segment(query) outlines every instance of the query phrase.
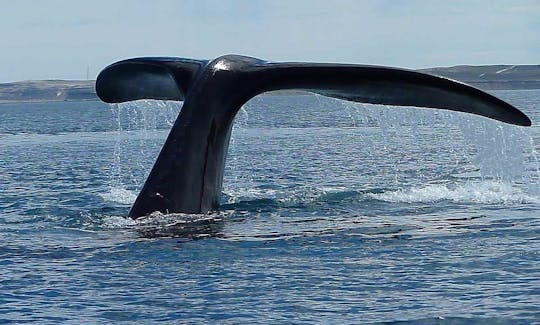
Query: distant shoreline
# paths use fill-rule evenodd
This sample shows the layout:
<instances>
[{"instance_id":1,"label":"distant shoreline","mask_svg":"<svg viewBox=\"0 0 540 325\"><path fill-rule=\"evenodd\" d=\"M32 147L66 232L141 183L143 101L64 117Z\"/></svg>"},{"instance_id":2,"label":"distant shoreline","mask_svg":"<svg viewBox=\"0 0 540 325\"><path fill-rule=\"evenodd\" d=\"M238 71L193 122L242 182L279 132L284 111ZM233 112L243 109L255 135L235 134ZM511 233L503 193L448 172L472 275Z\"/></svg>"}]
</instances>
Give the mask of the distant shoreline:
<instances>
[{"instance_id":1,"label":"distant shoreline","mask_svg":"<svg viewBox=\"0 0 540 325\"><path fill-rule=\"evenodd\" d=\"M502 65L468 66L461 66L420 69L418 71L457 80L487 91L494 90L517 90L540 89L540 65ZM87 101L99 101L94 88L95 80L38 80L36 81L25 81L6 83L0 83L0 104L19 103L54 102ZM270 95L301 95L307 93L296 90L282 90L270 93Z\"/></svg>"},{"instance_id":2,"label":"distant shoreline","mask_svg":"<svg viewBox=\"0 0 540 325\"><path fill-rule=\"evenodd\" d=\"M0 105L5 104L9 104L28 103L39 103L60 102L79 102L83 101L90 102L96 101L94 102L101 102L101 101L96 95L96 98L80 99L61 100L49 99L32 99L10 100L0 100Z\"/></svg>"}]
</instances>

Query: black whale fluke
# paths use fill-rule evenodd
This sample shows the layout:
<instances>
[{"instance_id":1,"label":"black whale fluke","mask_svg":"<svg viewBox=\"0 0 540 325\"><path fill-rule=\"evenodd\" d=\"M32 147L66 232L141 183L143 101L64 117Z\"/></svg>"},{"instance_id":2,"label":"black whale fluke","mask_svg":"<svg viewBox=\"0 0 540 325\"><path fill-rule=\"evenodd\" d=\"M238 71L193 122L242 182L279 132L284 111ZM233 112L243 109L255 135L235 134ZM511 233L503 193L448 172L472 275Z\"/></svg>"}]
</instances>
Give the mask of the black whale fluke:
<instances>
[{"instance_id":1,"label":"black whale fluke","mask_svg":"<svg viewBox=\"0 0 540 325\"><path fill-rule=\"evenodd\" d=\"M225 162L230 134L235 115L245 102L262 92L284 89L299 89L335 98L364 103L437 108L472 113L515 125L530 126L531 122L527 116L515 107L483 91L459 82L414 71L387 67L345 64L299 63L272 63L249 57L234 55L226 55L210 61L175 58L134 58L114 63L102 71L96 81L96 92L104 102L115 103L141 99L184 100L183 107L146 181L129 214L134 219L159 211L165 213L204 213L218 208Z\"/></svg>"}]
</instances>

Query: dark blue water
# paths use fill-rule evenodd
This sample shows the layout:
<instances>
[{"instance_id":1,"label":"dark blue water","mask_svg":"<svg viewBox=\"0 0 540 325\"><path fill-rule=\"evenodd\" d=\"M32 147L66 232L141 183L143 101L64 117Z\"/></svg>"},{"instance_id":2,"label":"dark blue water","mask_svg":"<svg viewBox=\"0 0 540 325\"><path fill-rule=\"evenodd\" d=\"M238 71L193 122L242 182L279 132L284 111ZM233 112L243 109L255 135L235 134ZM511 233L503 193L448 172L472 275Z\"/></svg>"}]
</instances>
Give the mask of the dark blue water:
<instances>
[{"instance_id":1,"label":"dark blue water","mask_svg":"<svg viewBox=\"0 0 540 325\"><path fill-rule=\"evenodd\" d=\"M238 114L227 163L221 212L208 215L162 215L134 222L125 218L181 105L176 103L140 102L111 107L98 102L0 104L0 322L75 323L165 322L174 323L362 323L402 321L453 324L532 323L540 319L540 146L540 90L495 92L499 96L523 109L532 117L534 128L511 126L470 115L435 110L351 104L318 96L258 96Z\"/></svg>"}]
</instances>

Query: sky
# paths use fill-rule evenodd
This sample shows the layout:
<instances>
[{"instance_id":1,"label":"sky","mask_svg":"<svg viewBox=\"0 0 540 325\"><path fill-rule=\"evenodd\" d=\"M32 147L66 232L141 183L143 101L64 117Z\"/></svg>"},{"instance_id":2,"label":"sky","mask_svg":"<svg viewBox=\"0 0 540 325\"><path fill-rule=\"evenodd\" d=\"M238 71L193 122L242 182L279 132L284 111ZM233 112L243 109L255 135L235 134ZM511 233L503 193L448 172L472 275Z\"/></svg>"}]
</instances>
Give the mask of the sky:
<instances>
[{"instance_id":1,"label":"sky","mask_svg":"<svg viewBox=\"0 0 540 325\"><path fill-rule=\"evenodd\" d=\"M540 64L540 0L263 0L94 0L90 1L58 0L41 1L37 0L5 0L0 5L1 56L0 65L0 82L47 79L93 79L103 67L122 59L141 56L171 56L204 59L210 59L225 54L242 54L273 61L335 62L385 65L409 68L417 68L466 64Z\"/></svg>"}]
</instances>

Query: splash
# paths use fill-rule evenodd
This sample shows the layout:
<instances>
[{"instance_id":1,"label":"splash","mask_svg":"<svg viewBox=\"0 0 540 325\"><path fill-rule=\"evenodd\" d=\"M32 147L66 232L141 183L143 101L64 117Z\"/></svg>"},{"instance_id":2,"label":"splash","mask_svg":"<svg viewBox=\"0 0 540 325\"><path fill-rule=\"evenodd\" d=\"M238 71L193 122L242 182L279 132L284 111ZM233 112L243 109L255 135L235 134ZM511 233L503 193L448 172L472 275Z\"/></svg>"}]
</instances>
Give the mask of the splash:
<instances>
[{"instance_id":1,"label":"splash","mask_svg":"<svg viewBox=\"0 0 540 325\"><path fill-rule=\"evenodd\" d=\"M387 144L397 143L412 134L419 141L423 141L425 137L429 137L428 141L440 142L442 137L447 147L453 145L457 151L461 147L466 150L461 155L472 154L471 163L479 168L482 178L503 180L532 179L537 181L540 174L539 164L530 129L494 121L482 117L464 113L426 109L360 104L341 101L341 105L348 110L354 125L359 127L378 126Z\"/></svg>"},{"instance_id":2,"label":"splash","mask_svg":"<svg viewBox=\"0 0 540 325\"><path fill-rule=\"evenodd\" d=\"M227 166L224 204L233 204L256 200L269 200L282 207L309 204L344 194L371 192L375 189L386 188L385 192L368 194L369 198L390 202L436 202L445 200L468 203L501 204L537 203L540 196L540 171L534 143L530 129L503 124L474 115L440 110L360 104L317 96L258 96L246 104L236 117ZM102 196L107 200L121 204L131 204L138 190L146 178L166 136L181 107L181 103L144 100L112 106L118 131L109 191ZM255 169L246 164L246 156L261 155L252 148L250 141L258 141L264 137L280 137L285 138L296 135L305 137L293 143L286 143L287 150L302 150L302 154L294 159L286 159L275 166ZM335 160L342 166L333 165L333 160L324 160L320 150L356 158ZM287 163L303 171L299 174L278 170L288 168ZM272 178L271 184L267 184L269 171L282 174ZM293 121L302 127L296 131L290 126ZM357 141L351 145L340 145L348 141ZM276 158L264 153L270 160ZM337 142L325 143L326 139ZM366 196L358 195L360 201ZM266 174L257 175L258 170ZM280 150L276 150L279 159Z\"/></svg>"},{"instance_id":3,"label":"splash","mask_svg":"<svg viewBox=\"0 0 540 325\"><path fill-rule=\"evenodd\" d=\"M117 231L122 230L132 232L145 238L161 238L170 237L192 239L197 239L220 236L224 223L224 218L230 213L226 212L222 212L210 214L164 214L156 212L151 215L134 220L127 218L116 216L107 216L102 219L100 228L104 229Z\"/></svg>"},{"instance_id":4,"label":"splash","mask_svg":"<svg viewBox=\"0 0 540 325\"><path fill-rule=\"evenodd\" d=\"M521 189L508 183L492 181L484 181L482 182L471 182L463 184L433 184L422 187L415 187L407 189L402 189L380 193L369 193L368 196L375 199L383 201L401 203L433 203L447 200L458 203L469 203L492 204L510 205L531 203L536 204L540 203L540 197L531 195L526 193Z\"/></svg>"},{"instance_id":5,"label":"splash","mask_svg":"<svg viewBox=\"0 0 540 325\"><path fill-rule=\"evenodd\" d=\"M182 102L151 100L140 100L136 101L110 105L116 129L116 142L113 155L113 165L110 174L110 198L120 197L121 203L131 200L131 196L125 193L132 191L138 191L149 173L153 163L159 152L164 142L168 132L174 123L182 107Z\"/></svg>"},{"instance_id":6,"label":"splash","mask_svg":"<svg viewBox=\"0 0 540 325\"><path fill-rule=\"evenodd\" d=\"M137 196L136 192L122 188L115 187L111 187L108 192L100 194L101 197L107 201L125 205L131 205L135 200Z\"/></svg>"}]
</instances>

